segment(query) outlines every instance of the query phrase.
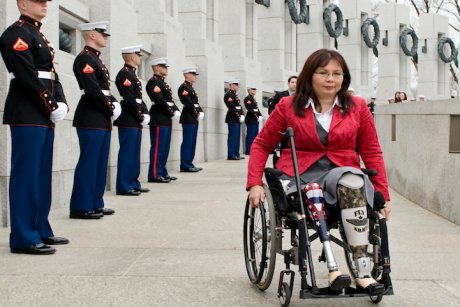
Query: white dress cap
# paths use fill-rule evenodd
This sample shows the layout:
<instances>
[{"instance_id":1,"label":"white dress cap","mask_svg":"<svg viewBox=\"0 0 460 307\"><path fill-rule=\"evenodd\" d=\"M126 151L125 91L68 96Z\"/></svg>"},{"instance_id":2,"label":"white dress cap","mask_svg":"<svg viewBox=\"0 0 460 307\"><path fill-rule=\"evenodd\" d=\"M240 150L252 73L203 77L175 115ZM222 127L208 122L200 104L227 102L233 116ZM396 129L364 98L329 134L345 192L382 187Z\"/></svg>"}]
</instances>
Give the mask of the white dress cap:
<instances>
[{"instance_id":1,"label":"white dress cap","mask_svg":"<svg viewBox=\"0 0 460 307\"><path fill-rule=\"evenodd\" d=\"M239 84L240 80L239 82L239 79L230 79L232 80L228 80L227 83L230 84Z\"/></svg>"},{"instance_id":2,"label":"white dress cap","mask_svg":"<svg viewBox=\"0 0 460 307\"><path fill-rule=\"evenodd\" d=\"M141 47L144 45L135 45L137 46L132 46L121 48L121 52L124 54L137 53L141 52Z\"/></svg>"},{"instance_id":3,"label":"white dress cap","mask_svg":"<svg viewBox=\"0 0 460 307\"><path fill-rule=\"evenodd\" d=\"M168 59L166 58L155 58L157 59L153 59L150 63L151 66L162 65L167 66L165 67L169 67L168 63Z\"/></svg>"},{"instance_id":4,"label":"white dress cap","mask_svg":"<svg viewBox=\"0 0 460 307\"><path fill-rule=\"evenodd\" d=\"M109 23L108 21L99 21L101 22L96 22L79 24L77 27L80 31L88 31L95 30L105 35L109 36L111 35L107 32L107 28Z\"/></svg>"},{"instance_id":5,"label":"white dress cap","mask_svg":"<svg viewBox=\"0 0 460 307\"><path fill-rule=\"evenodd\" d=\"M257 89L257 86L253 83L249 83L251 84L247 84L246 87L248 89Z\"/></svg>"},{"instance_id":6,"label":"white dress cap","mask_svg":"<svg viewBox=\"0 0 460 307\"><path fill-rule=\"evenodd\" d=\"M186 73L191 73L196 75L200 75L197 72L197 68L195 67L187 67L185 68L181 71L185 74Z\"/></svg>"}]
</instances>

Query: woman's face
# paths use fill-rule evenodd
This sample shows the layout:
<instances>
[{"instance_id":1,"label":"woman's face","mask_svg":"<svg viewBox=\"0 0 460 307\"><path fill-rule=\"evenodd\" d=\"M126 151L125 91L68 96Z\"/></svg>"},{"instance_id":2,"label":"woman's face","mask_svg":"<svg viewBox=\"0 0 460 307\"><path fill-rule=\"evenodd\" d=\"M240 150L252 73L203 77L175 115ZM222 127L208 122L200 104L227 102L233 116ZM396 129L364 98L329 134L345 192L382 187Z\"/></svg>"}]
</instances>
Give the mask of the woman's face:
<instances>
[{"instance_id":1,"label":"woman's face","mask_svg":"<svg viewBox=\"0 0 460 307\"><path fill-rule=\"evenodd\" d=\"M341 88L343 80L344 73L342 67L337 61L333 59L327 65L322 67L318 67L315 71L312 78L312 84L313 90L320 101L324 99L329 99L333 100Z\"/></svg>"}]
</instances>

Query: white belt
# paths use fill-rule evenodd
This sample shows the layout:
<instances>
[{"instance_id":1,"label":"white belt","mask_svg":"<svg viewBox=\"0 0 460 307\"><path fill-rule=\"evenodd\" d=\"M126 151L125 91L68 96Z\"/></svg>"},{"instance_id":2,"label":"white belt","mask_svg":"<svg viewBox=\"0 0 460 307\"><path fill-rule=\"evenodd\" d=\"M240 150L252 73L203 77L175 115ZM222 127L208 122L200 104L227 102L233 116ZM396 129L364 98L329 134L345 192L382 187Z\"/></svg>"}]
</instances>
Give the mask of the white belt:
<instances>
[{"instance_id":1,"label":"white belt","mask_svg":"<svg viewBox=\"0 0 460 307\"><path fill-rule=\"evenodd\" d=\"M142 103L142 99L136 99L136 101L139 105L140 104Z\"/></svg>"},{"instance_id":2,"label":"white belt","mask_svg":"<svg viewBox=\"0 0 460 307\"><path fill-rule=\"evenodd\" d=\"M101 90L104 95L107 96L111 96L110 91L108 90ZM85 94L85 90L81 90L81 94L83 95Z\"/></svg>"},{"instance_id":3,"label":"white belt","mask_svg":"<svg viewBox=\"0 0 460 307\"><path fill-rule=\"evenodd\" d=\"M241 109L241 106L236 106L235 109L237 109L237 110Z\"/></svg>"},{"instance_id":4,"label":"white belt","mask_svg":"<svg viewBox=\"0 0 460 307\"><path fill-rule=\"evenodd\" d=\"M201 105L198 104L194 104L194 107L197 108Z\"/></svg>"},{"instance_id":5,"label":"white belt","mask_svg":"<svg viewBox=\"0 0 460 307\"><path fill-rule=\"evenodd\" d=\"M172 107L174 104L173 102L167 102L168 105Z\"/></svg>"},{"instance_id":6,"label":"white belt","mask_svg":"<svg viewBox=\"0 0 460 307\"><path fill-rule=\"evenodd\" d=\"M37 74L38 78L42 79L55 80L55 74L54 72L42 71L37 71ZM10 75L11 79L14 79L15 77L14 73L11 72Z\"/></svg>"}]
</instances>

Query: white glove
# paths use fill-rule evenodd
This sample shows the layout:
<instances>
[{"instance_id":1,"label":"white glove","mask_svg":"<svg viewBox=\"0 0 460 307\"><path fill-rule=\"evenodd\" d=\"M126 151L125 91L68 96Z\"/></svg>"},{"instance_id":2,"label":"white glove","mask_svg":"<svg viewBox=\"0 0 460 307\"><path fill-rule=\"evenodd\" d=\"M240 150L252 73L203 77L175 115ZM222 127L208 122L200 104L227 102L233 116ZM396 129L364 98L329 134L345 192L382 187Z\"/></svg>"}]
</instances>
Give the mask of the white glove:
<instances>
[{"instance_id":1,"label":"white glove","mask_svg":"<svg viewBox=\"0 0 460 307\"><path fill-rule=\"evenodd\" d=\"M198 119L198 120L202 120L204 117L204 112L199 112Z\"/></svg>"},{"instance_id":2,"label":"white glove","mask_svg":"<svg viewBox=\"0 0 460 307\"><path fill-rule=\"evenodd\" d=\"M121 114L121 107L120 103L116 102L112 102L112 104L114 107L113 111L113 115L111 117L112 122L114 122Z\"/></svg>"},{"instance_id":3,"label":"white glove","mask_svg":"<svg viewBox=\"0 0 460 307\"><path fill-rule=\"evenodd\" d=\"M141 124L144 126L147 126L149 124L150 120L151 119L149 114L143 114L144 119L143 120Z\"/></svg>"},{"instance_id":4,"label":"white glove","mask_svg":"<svg viewBox=\"0 0 460 307\"><path fill-rule=\"evenodd\" d=\"M245 116L244 115L240 115L239 118L239 122L242 123L244 122L245 118Z\"/></svg>"},{"instance_id":5,"label":"white glove","mask_svg":"<svg viewBox=\"0 0 460 307\"><path fill-rule=\"evenodd\" d=\"M176 120L179 120L181 113L181 112L176 110L174 113L173 117L172 118Z\"/></svg>"},{"instance_id":6,"label":"white glove","mask_svg":"<svg viewBox=\"0 0 460 307\"><path fill-rule=\"evenodd\" d=\"M64 119L67 114L68 110L68 107L65 103L61 102L57 102L58 108L51 113L50 116L50 120L54 123L55 123Z\"/></svg>"},{"instance_id":7,"label":"white glove","mask_svg":"<svg viewBox=\"0 0 460 307\"><path fill-rule=\"evenodd\" d=\"M262 123L263 117L263 116L259 116L258 119L259 124L261 121Z\"/></svg>"}]
</instances>

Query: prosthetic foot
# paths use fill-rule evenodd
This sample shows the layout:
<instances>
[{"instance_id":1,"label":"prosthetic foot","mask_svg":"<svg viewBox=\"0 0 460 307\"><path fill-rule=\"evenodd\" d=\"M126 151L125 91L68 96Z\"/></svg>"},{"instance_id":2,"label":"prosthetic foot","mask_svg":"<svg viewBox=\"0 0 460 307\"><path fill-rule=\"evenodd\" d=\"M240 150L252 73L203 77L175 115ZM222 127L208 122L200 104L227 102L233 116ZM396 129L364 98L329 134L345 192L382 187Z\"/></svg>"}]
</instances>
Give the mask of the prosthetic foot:
<instances>
[{"instance_id":1,"label":"prosthetic foot","mask_svg":"<svg viewBox=\"0 0 460 307\"><path fill-rule=\"evenodd\" d=\"M369 225L366 207L367 203L364 190L364 181L361 176L349 173L347 173L340 178L337 188L337 197L340 205L342 222L347 241L352 251L354 262L358 272L358 276L356 276L356 283L357 287L363 289L373 296L381 294L385 291L385 287L374 279L371 275L372 268L370 258L367 253L367 247L369 243Z\"/></svg>"},{"instance_id":2,"label":"prosthetic foot","mask_svg":"<svg viewBox=\"0 0 460 307\"><path fill-rule=\"evenodd\" d=\"M310 183L304 188L304 192L306 195L307 203L307 207L310 217L314 223L321 242L323 244L323 248L326 259L327 266L329 270L328 278L330 287L332 291L338 291L350 286L351 282L350 276L346 274L342 274L338 269L337 264L332 253L326 219L324 204L324 199L322 190L319 184L315 183Z\"/></svg>"}]
</instances>

